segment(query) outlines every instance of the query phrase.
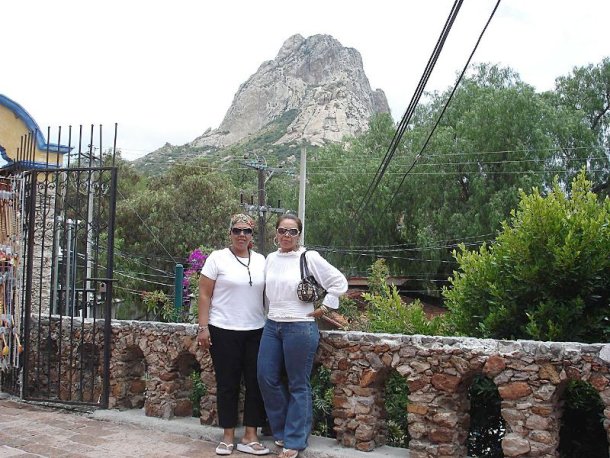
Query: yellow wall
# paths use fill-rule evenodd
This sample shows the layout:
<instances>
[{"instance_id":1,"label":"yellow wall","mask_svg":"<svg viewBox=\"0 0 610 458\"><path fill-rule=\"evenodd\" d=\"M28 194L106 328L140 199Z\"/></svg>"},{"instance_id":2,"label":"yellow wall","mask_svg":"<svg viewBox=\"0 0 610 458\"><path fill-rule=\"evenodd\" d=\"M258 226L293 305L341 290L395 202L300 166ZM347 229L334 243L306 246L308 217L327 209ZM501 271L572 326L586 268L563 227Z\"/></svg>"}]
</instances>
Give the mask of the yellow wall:
<instances>
[{"instance_id":1,"label":"yellow wall","mask_svg":"<svg viewBox=\"0 0 610 458\"><path fill-rule=\"evenodd\" d=\"M12 160L29 161L33 160L38 163L43 164L48 164L52 166L61 165L63 160L63 154L57 152L57 146L53 152L53 146L50 147L48 155L46 149L46 142L40 131L37 139L32 138L30 145L27 145L27 141L29 130L24 120L19 117L15 112L0 102L0 148L4 149L7 156ZM21 149L21 153L17 157L17 152ZM22 136L24 143L25 147L22 147ZM32 158L32 150L35 152ZM42 145L45 149L40 149ZM36 134L32 133L32 137Z\"/></svg>"}]
</instances>

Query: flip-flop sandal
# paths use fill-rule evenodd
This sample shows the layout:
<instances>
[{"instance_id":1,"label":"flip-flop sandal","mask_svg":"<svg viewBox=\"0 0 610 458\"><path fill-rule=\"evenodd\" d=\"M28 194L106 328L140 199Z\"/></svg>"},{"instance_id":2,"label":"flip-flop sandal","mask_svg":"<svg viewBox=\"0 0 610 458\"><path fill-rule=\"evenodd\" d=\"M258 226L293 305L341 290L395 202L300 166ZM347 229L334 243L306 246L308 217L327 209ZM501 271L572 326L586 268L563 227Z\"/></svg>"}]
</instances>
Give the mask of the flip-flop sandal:
<instances>
[{"instance_id":1,"label":"flip-flop sandal","mask_svg":"<svg viewBox=\"0 0 610 458\"><path fill-rule=\"evenodd\" d=\"M294 449L288 449L284 448L280 454L279 453L278 458L297 458L299 451Z\"/></svg>"},{"instance_id":2,"label":"flip-flop sandal","mask_svg":"<svg viewBox=\"0 0 610 458\"><path fill-rule=\"evenodd\" d=\"M269 449L260 443L261 442L254 441L247 444L241 443L237 443L237 450L246 453L254 455L265 455L269 453Z\"/></svg>"},{"instance_id":3,"label":"flip-flop sandal","mask_svg":"<svg viewBox=\"0 0 610 458\"><path fill-rule=\"evenodd\" d=\"M283 440L275 440L274 443L277 446L283 448L285 444Z\"/></svg>"},{"instance_id":4,"label":"flip-flop sandal","mask_svg":"<svg viewBox=\"0 0 610 458\"><path fill-rule=\"evenodd\" d=\"M217 455L231 455L233 451L234 445L235 444L228 444L224 442L220 442L218 446L216 447L215 451Z\"/></svg>"}]
</instances>

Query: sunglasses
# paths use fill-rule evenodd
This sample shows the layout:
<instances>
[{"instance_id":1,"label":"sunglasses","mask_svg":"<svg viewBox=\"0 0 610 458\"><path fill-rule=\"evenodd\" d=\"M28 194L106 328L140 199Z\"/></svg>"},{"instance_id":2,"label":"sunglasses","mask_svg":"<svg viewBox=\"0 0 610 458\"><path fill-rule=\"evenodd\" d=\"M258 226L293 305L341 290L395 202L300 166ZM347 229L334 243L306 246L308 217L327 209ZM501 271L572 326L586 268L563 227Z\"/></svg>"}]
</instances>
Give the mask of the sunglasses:
<instances>
[{"instance_id":1,"label":"sunglasses","mask_svg":"<svg viewBox=\"0 0 610 458\"><path fill-rule=\"evenodd\" d=\"M290 228L290 229L282 227L278 227L276 232L280 235L284 235L286 234L290 236L290 237L294 237L298 236L300 232L298 229L294 228Z\"/></svg>"},{"instance_id":2,"label":"sunglasses","mask_svg":"<svg viewBox=\"0 0 610 458\"><path fill-rule=\"evenodd\" d=\"M231 228L231 233L234 235L242 235L240 234L247 235L252 235L253 233L253 229L251 228L240 228L235 227Z\"/></svg>"}]
</instances>

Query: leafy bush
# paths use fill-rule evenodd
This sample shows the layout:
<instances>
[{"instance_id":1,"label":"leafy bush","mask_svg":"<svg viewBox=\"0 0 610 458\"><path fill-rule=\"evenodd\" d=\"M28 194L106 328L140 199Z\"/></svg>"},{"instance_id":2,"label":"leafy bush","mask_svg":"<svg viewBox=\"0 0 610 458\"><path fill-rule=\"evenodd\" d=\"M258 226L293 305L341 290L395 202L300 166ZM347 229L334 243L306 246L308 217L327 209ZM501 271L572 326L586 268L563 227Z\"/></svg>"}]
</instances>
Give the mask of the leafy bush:
<instances>
[{"instance_id":1,"label":"leafy bush","mask_svg":"<svg viewBox=\"0 0 610 458\"><path fill-rule=\"evenodd\" d=\"M340 305L338 311L347 321L349 324L343 330L352 330L363 331L369 329L368 316L365 312L366 308L366 304L362 301L358 299L343 295L340 299Z\"/></svg>"},{"instance_id":2,"label":"leafy bush","mask_svg":"<svg viewBox=\"0 0 610 458\"><path fill-rule=\"evenodd\" d=\"M518 209L512 212L510 220L503 223L503 229L495 244L482 246L478 252L468 252L463 245L459 254L454 253L460 267L450 280L453 288L444 290L450 321L457 333L479 337L564 341L605 342L610 338L610 325L608 318L610 289L610 199L598 200L596 195L589 191L591 185L582 171L573 182L570 196L566 195L557 179L545 197L535 188L530 196L522 192Z\"/></svg>"},{"instance_id":3,"label":"leafy bush","mask_svg":"<svg viewBox=\"0 0 610 458\"><path fill-rule=\"evenodd\" d=\"M166 322L171 322L175 321L176 315L176 311L171 300L163 291L155 290L156 291L142 293L142 299L148 314L152 312L154 319L161 319Z\"/></svg>"},{"instance_id":4,"label":"leafy bush","mask_svg":"<svg viewBox=\"0 0 610 458\"><path fill-rule=\"evenodd\" d=\"M373 264L369 281L370 292L361 294L364 299L370 306L367 311L368 317L368 326L367 331L381 333L439 335L444 332L444 322L441 316L428 319L419 300L414 301L408 304L404 303L395 285L388 286L387 281L389 273L384 259L379 259Z\"/></svg>"},{"instance_id":5,"label":"leafy bush","mask_svg":"<svg viewBox=\"0 0 610 458\"><path fill-rule=\"evenodd\" d=\"M189 377L191 381L192 385L191 393L189 398L192 404L192 417L200 417L201 413L201 408L200 406L201 400L207 393L207 387L201 379L201 374L197 371L193 371Z\"/></svg>"}]
</instances>

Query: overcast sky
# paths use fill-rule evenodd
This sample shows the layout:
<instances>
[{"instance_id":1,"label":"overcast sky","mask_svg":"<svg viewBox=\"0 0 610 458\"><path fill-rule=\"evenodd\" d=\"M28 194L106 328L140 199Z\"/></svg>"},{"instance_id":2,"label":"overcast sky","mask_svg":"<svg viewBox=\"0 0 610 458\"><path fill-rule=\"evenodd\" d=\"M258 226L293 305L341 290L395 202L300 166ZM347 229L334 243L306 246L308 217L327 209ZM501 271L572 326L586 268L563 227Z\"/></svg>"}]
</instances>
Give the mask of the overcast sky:
<instances>
[{"instance_id":1,"label":"overcast sky","mask_svg":"<svg viewBox=\"0 0 610 458\"><path fill-rule=\"evenodd\" d=\"M293 35L328 34L361 53L365 71L373 89L381 88L387 96L394 119L399 120L407 107L452 6L451 0L368 0L253 1L153 0L17 0L0 2L2 70L0 74L0 93L14 100L29 112L45 133L49 125L55 134L58 126L104 126L104 148L108 143L114 124L118 122L118 143L126 159L135 159L167 143L182 145L220 124L240 85L248 79L264 61L274 59L285 40ZM598 63L610 54L609 35L610 0L503 0L473 60L510 66L539 91L553 89L555 77L569 74L573 67ZM453 85L497 0L465 0L426 90L444 89Z\"/></svg>"}]
</instances>

